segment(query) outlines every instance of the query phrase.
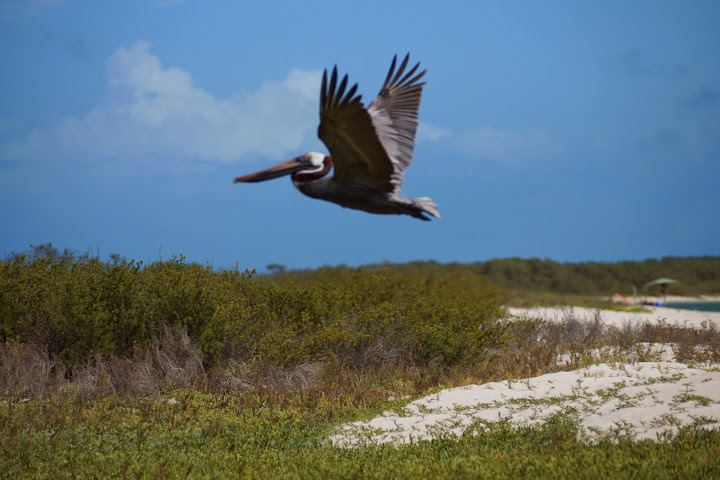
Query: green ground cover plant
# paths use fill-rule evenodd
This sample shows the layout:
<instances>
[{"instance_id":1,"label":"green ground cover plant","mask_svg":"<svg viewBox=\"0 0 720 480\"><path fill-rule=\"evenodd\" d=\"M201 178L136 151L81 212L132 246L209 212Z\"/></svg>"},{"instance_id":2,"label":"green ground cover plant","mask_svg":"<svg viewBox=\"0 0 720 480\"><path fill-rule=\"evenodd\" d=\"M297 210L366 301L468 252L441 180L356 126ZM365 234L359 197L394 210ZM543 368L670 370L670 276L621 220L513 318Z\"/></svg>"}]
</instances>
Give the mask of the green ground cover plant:
<instances>
[{"instance_id":1,"label":"green ground cover plant","mask_svg":"<svg viewBox=\"0 0 720 480\"><path fill-rule=\"evenodd\" d=\"M630 349L642 342L674 343L681 361L720 361L720 333L712 326L691 329L659 324L603 328L596 322L567 318L557 325L529 319L506 322L503 305L516 294L474 272L455 269L411 269L390 265L367 268L331 268L260 276L253 272L186 263L182 255L149 264L57 250L46 244L23 254L8 255L0 264L0 478L429 478L453 474L462 478L607 478L626 475L642 478L711 477L719 472L719 434L687 427L675 438L654 442L610 441L588 446L576 439L577 426L562 416L542 427L516 429L500 423L488 431L477 429L459 438L443 438L397 449L390 446L344 450L329 445L328 436L343 422L374 417L385 410L397 410L414 398L440 389L480 382L519 379L585 365L584 352L607 345ZM570 363L558 363L559 353L572 353Z\"/></svg>"},{"instance_id":2,"label":"green ground cover plant","mask_svg":"<svg viewBox=\"0 0 720 480\"><path fill-rule=\"evenodd\" d=\"M576 439L576 426L559 415L542 428L511 428L501 422L487 431L478 429L459 438L443 438L402 447L384 446L344 450L327 444L328 426L321 409L276 408L238 403L236 398L187 392L178 396L178 403L168 404L168 396L153 399L113 397L93 400L61 399L0 406L0 421L4 432L12 434L0 439L0 458L6 478L444 478L449 474L463 478L715 478L719 470L720 437L718 433L686 428L678 436L662 442L604 441L589 446Z\"/></svg>"}]
</instances>

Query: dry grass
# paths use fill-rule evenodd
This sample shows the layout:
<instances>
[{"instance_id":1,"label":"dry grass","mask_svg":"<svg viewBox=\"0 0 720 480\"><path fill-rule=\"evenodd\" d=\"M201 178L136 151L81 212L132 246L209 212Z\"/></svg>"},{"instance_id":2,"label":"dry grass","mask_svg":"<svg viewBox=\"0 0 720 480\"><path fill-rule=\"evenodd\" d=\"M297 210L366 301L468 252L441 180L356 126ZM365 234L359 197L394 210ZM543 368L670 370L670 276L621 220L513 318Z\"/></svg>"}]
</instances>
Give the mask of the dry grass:
<instances>
[{"instance_id":1,"label":"dry grass","mask_svg":"<svg viewBox=\"0 0 720 480\"><path fill-rule=\"evenodd\" d=\"M62 362L48 354L46 347L33 344L13 343L0 345L0 388L2 388L3 395L13 397L42 397L53 391L57 391L65 382L65 368Z\"/></svg>"},{"instance_id":2,"label":"dry grass","mask_svg":"<svg viewBox=\"0 0 720 480\"><path fill-rule=\"evenodd\" d=\"M152 345L149 349L137 351L133 359L117 356L94 355L84 363L69 369L60 359L49 354L45 348L33 345L12 342L0 346L0 362L2 366L0 373L0 388L6 397L36 398L59 392L87 397L112 394L123 395L150 394L173 388L196 387L205 382L207 378L199 352L183 329L163 327L154 335Z\"/></svg>"},{"instance_id":3,"label":"dry grass","mask_svg":"<svg viewBox=\"0 0 720 480\"><path fill-rule=\"evenodd\" d=\"M604 348L605 360L626 360L630 352L637 361L652 359L653 352L637 346L655 343L672 344L679 361L696 362L720 361L720 331L713 325L692 328L646 323L618 328L602 326L600 310L589 320L578 319L568 308L559 322L525 320L512 322L508 328L509 341L502 347L495 347L475 361L452 366L437 364L415 365L407 361L399 350L378 342L352 357L307 360L286 368L270 363L249 363L243 358L226 358L222 364L205 370L198 348L180 327L162 327L155 334L150 348L136 351L134 357L95 355L86 363L70 368L42 348L29 344L9 343L0 346L0 388L3 396L16 399L40 398L58 394L82 397L152 395L175 389L225 394L255 392L267 402L289 403L313 409L320 408L322 403L344 402L357 408L371 408L390 400L407 398L439 389L472 383L522 378L576 368L584 362L589 351ZM566 354L572 361L560 361L560 354Z\"/></svg>"}]
</instances>

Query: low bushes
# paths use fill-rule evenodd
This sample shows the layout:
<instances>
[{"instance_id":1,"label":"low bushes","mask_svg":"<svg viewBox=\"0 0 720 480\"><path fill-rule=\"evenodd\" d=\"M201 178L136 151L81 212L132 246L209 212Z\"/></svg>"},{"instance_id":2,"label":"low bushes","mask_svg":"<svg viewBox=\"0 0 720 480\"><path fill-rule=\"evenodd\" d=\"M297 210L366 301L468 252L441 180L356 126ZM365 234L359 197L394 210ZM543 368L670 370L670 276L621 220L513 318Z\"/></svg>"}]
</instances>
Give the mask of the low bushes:
<instances>
[{"instance_id":1,"label":"low bushes","mask_svg":"<svg viewBox=\"0 0 720 480\"><path fill-rule=\"evenodd\" d=\"M182 256L149 265L112 257L110 261L66 251L61 255L49 246L30 253L9 256L0 263L0 341L8 348L19 345L46 356L50 370L68 377L80 374L82 367L110 362L109 366L150 358L148 352L154 351L154 366L173 342L157 340L186 333L190 343L184 349L196 349L205 371L236 365L242 371L289 367L327 360L351 366L378 364L451 366L479 360L489 349L505 342L505 327L497 323L502 292L482 277L460 273L402 273L391 268L369 271L363 269L323 268L309 274L260 277L249 271L221 270L185 262Z\"/></svg>"}]
</instances>

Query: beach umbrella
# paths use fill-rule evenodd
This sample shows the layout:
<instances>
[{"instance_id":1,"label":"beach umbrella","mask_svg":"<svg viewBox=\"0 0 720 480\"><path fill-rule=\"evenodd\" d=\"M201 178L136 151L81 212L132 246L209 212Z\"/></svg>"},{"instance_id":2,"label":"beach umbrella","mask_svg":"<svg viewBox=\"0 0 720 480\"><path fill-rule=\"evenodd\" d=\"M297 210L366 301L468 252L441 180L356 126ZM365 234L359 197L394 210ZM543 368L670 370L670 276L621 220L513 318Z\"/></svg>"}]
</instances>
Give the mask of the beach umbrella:
<instances>
[{"instance_id":1,"label":"beach umbrella","mask_svg":"<svg viewBox=\"0 0 720 480\"><path fill-rule=\"evenodd\" d=\"M674 279L668 278L660 278L647 283L643 287L643 289L655 285L661 285L661 292L663 296L663 306L666 302L666 295L667 285L670 283L679 283L679 281Z\"/></svg>"},{"instance_id":2,"label":"beach umbrella","mask_svg":"<svg viewBox=\"0 0 720 480\"><path fill-rule=\"evenodd\" d=\"M666 285L670 283L679 283L679 281L675 279L667 278L660 278L647 283L643 286L643 289L654 285Z\"/></svg>"}]
</instances>

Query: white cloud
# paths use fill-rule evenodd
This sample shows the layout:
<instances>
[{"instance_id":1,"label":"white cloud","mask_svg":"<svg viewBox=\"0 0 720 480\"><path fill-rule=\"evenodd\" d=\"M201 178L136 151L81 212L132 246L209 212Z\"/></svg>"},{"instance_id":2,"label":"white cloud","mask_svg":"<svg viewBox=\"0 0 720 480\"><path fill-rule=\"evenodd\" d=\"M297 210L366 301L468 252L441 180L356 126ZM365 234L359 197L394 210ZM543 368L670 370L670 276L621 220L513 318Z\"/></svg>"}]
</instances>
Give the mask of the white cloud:
<instances>
[{"instance_id":1,"label":"white cloud","mask_svg":"<svg viewBox=\"0 0 720 480\"><path fill-rule=\"evenodd\" d=\"M50 154L65 153L84 158L116 158L123 159L168 157L174 160L197 159L213 162L232 163L251 153L278 157L300 147L306 137L317 129L317 106L321 72L292 70L284 80L264 84L256 91L239 93L228 98L218 98L194 84L190 73L179 68L165 68L157 56L150 53L150 43L141 40L129 48L119 48L107 61L108 103L80 117L68 117L50 129L34 131L21 143L5 154L20 159L41 158Z\"/></svg>"},{"instance_id":2,"label":"white cloud","mask_svg":"<svg viewBox=\"0 0 720 480\"><path fill-rule=\"evenodd\" d=\"M422 122L424 123L419 123L416 136L418 142L427 141L436 141L453 133L450 130Z\"/></svg>"},{"instance_id":3,"label":"white cloud","mask_svg":"<svg viewBox=\"0 0 720 480\"><path fill-rule=\"evenodd\" d=\"M320 93L320 71L305 71L297 69L292 69L285 81L281 82L283 86L291 91L298 93L304 98L313 102L318 102Z\"/></svg>"},{"instance_id":4,"label":"white cloud","mask_svg":"<svg viewBox=\"0 0 720 480\"><path fill-rule=\"evenodd\" d=\"M107 102L82 115L68 117L48 128L35 130L14 145L2 147L2 157L8 160L45 162L58 158L73 158L90 162L110 159L122 162L145 161L166 161L174 166L189 160L228 164L240 161L249 154L259 154L280 159L298 152L306 141L314 139L318 121L318 101L321 72L294 69L283 79L266 83L254 91L240 92L225 98L219 98L194 84L191 73L178 67L165 67L146 41L139 41L130 47L117 49L107 61ZM485 125L458 132L423 122L418 127L417 142L432 142L465 156L504 161L511 161L548 154L554 147L547 131L537 128L511 130Z\"/></svg>"},{"instance_id":5,"label":"white cloud","mask_svg":"<svg viewBox=\"0 0 720 480\"><path fill-rule=\"evenodd\" d=\"M557 149L555 143L548 132L540 128L518 129L501 129L488 125L484 125L457 132L440 127L420 123L417 136L418 141L436 142L445 148L465 156L502 161L514 161L537 156L545 155Z\"/></svg>"}]
</instances>

